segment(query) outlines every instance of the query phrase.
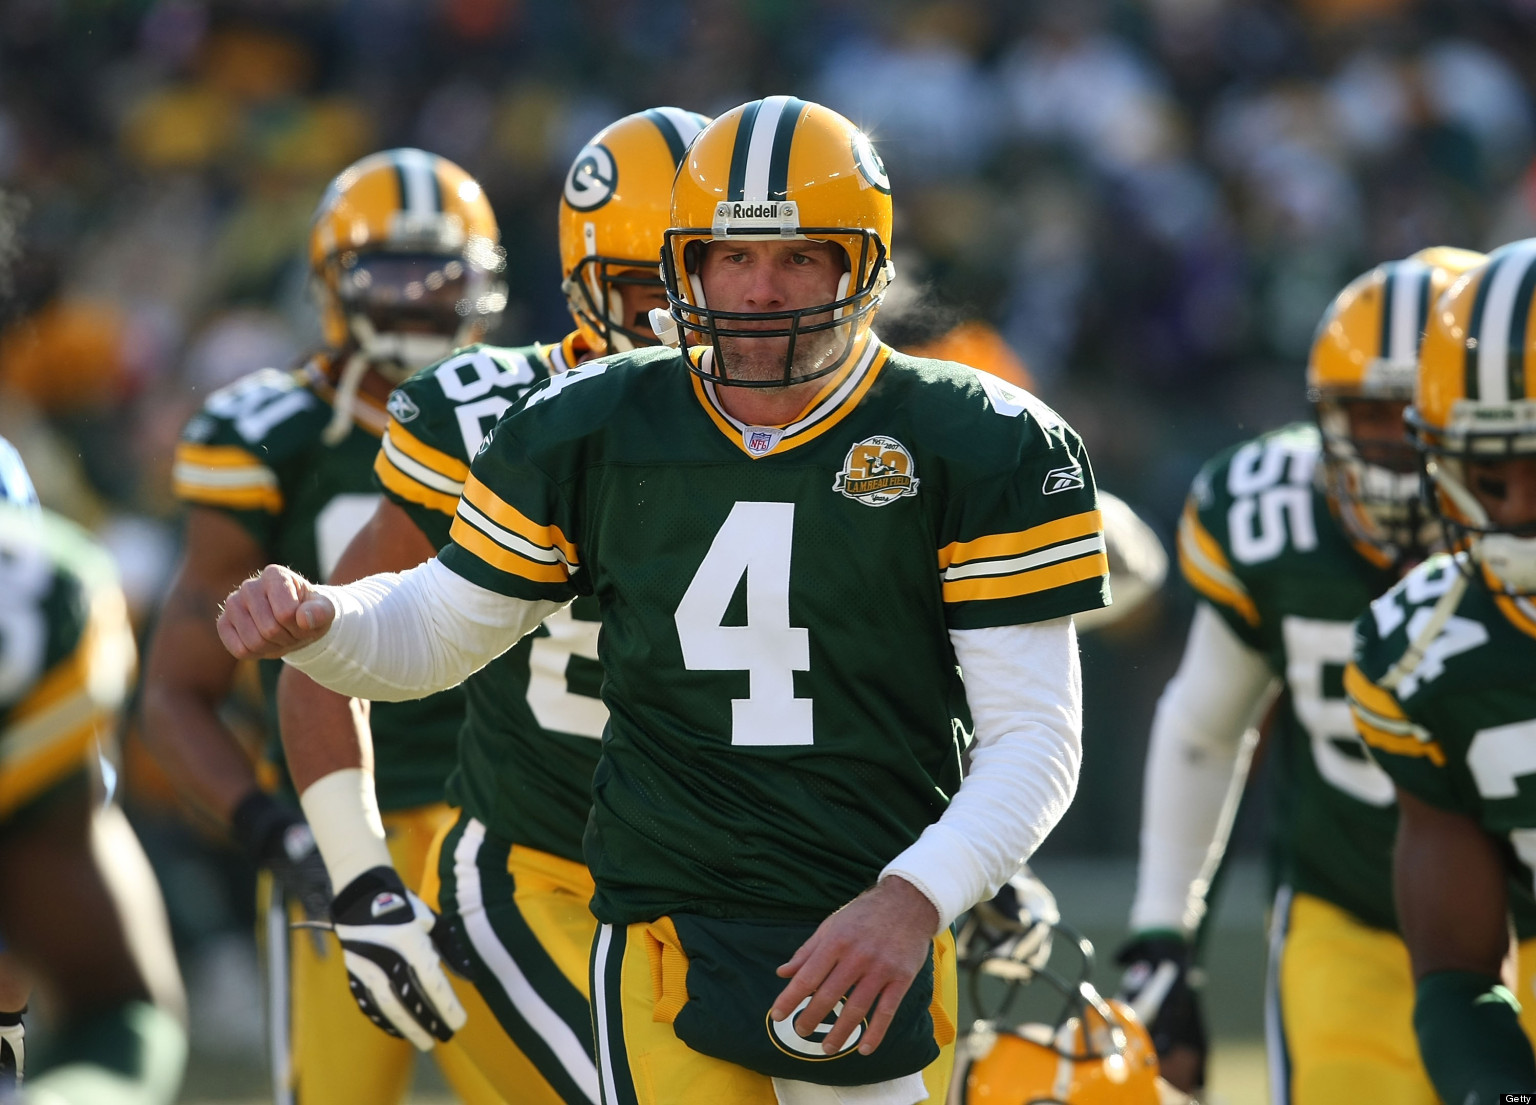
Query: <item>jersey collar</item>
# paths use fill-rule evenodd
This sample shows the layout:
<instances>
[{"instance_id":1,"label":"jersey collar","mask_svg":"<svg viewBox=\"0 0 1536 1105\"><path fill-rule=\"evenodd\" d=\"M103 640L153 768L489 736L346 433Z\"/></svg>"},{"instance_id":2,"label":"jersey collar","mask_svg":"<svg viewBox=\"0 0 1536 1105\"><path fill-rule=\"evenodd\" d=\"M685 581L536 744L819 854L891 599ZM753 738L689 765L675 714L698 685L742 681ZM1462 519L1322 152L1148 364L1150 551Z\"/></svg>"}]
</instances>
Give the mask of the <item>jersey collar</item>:
<instances>
[{"instance_id":1,"label":"jersey collar","mask_svg":"<svg viewBox=\"0 0 1536 1105\"><path fill-rule=\"evenodd\" d=\"M721 404L716 383L691 372L690 379L696 398L719 430L747 455L755 459L784 453L819 436L843 420L858 404L873 384L889 357L891 350L872 337L867 337L862 347L856 349L844 366L830 376L814 398L794 421L781 426L751 426L729 415ZM713 352L708 346L694 346L685 351L695 365L701 365Z\"/></svg>"},{"instance_id":2,"label":"jersey collar","mask_svg":"<svg viewBox=\"0 0 1536 1105\"><path fill-rule=\"evenodd\" d=\"M1482 580L1494 599L1496 605L1505 618L1517 629L1528 636L1536 638L1536 602L1529 596L1509 594L1503 590L1503 586L1497 576L1484 565L1479 565Z\"/></svg>"},{"instance_id":3,"label":"jersey collar","mask_svg":"<svg viewBox=\"0 0 1536 1105\"><path fill-rule=\"evenodd\" d=\"M559 375L592 357L592 351L579 331L573 331L555 345L537 345L538 352L548 360L552 375Z\"/></svg>"}]
</instances>

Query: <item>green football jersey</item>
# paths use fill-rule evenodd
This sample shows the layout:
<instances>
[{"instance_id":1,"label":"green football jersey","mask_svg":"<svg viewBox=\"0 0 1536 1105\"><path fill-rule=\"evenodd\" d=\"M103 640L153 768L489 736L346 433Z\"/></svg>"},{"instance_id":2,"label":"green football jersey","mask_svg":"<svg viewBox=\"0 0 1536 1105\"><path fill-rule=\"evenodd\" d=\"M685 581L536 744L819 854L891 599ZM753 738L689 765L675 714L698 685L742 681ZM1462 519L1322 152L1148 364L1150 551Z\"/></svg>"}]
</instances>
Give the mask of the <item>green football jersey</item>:
<instances>
[{"instance_id":1,"label":"green football jersey","mask_svg":"<svg viewBox=\"0 0 1536 1105\"><path fill-rule=\"evenodd\" d=\"M334 446L321 439L332 418L334 389L319 356L297 372L258 371L211 395L186 427L176 453L174 473L176 495L188 504L225 512L253 536L268 560L289 566L313 580L325 581L351 539L378 507L379 495L373 485L372 466L387 419L381 406L363 394L356 397L351 431ZM373 704L370 721L375 740L378 797L383 810L403 809L443 801L443 785L455 761L456 734L463 717L463 692L457 688L418 701ZM276 685L282 662L262 661L261 668L270 722L270 756L282 763L276 716Z\"/></svg>"},{"instance_id":2,"label":"green football jersey","mask_svg":"<svg viewBox=\"0 0 1536 1105\"><path fill-rule=\"evenodd\" d=\"M1078 436L1049 407L999 379L960 365L905 357L871 341L831 379L799 419L784 427L743 426L724 410L713 388L670 349L635 351L577 367L535 390L497 425L473 465L442 562L478 585L529 600L595 596L601 612L602 695L610 713L584 851L598 887L593 912L606 923L628 923L680 911L723 917L816 920L850 900L942 813L959 784L969 716L949 632L1062 618L1107 603L1107 566L1091 470Z\"/></svg>"},{"instance_id":3,"label":"green football jersey","mask_svg":"<svg viewBox=\"0 0 1536 1105\"><path fill-rule=\"evenodd\" d=\"M1285 687L1270 739L1274 771L1276 819L1272 831L1278 878L1295 889L1335 903L1369 925L1396 929L1391 885L1391 854L1397 819L1392 782L1369 758L1352 723L1341 680L1351 652L1353 619L1396 580L1391 572L1367 559L1346 536L1320 487L1321 441L1315 425L1295 424L1259 436L1218 455L1197 475L1179 527L1179 561L1185 578L1245 643L1263 654Z\"/></svg>"},{"instance_id":4,"label":"green football jersey","mask_svg":"<svg viewBox=\"0 0 1536 1105\"><path fill-rule=\"evenodd\" d=\"M1479 578L1464 579L1471 569L1462 555L1434 557L1409 573L1401 583L1376 600L1357 622L1354 663L1345 677L1359 727L1375 758L1399 787L1432 805L1471 817L1496 838L1508 839L1514 886L1512 901L1522 938L1534 930L1520 920L1528 918L1536 868L1536 602L1491 592ZM1455 605L1435 632L1441 600ZM1404 663L1411 643L1417 651Z\"/></svg>"},{"instance_id":5,"label":"green football jersey","mask_svg":"<svg viewBox=\"0 0 1536 1105\"><path fill-rule=\"evenodd\" d=\"M608 714L599 696L602 676L597 654L599 625L596 599L584 595L465 682L466 712L459 740L459 761L448 781L448 800L482 822L494 837L581 862L583 834L591 804L591 783ZM391 419L374 470L384 494L401 506L436 547L445 546L470 463L495 421L536 383L573 365L580 352L573 334L560 345L509 349L480 345L467 347L438 365L423 370L390 396Z\"/></svg>"},{"instance_id":6,"label":"green football jersey","mask_svg":"<svg viewBox=\"0 0 1536 1105\"><path fill-rule=\"evenodd\" d=\"M0 632L0 829L40 802L57 787L93 769L102 744L112 741L115 715L127 695L134 669L134 644L126 606L109 554L77 526L44 512L0 504Z\"/></svg>"}]
</instances>

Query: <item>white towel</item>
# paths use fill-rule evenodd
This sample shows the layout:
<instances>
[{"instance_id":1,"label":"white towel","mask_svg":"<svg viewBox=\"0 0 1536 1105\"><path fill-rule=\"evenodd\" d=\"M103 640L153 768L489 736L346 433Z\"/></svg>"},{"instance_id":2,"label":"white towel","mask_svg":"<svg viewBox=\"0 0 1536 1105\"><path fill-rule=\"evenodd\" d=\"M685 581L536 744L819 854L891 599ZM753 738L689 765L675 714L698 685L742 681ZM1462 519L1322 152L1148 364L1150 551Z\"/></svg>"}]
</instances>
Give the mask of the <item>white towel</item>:
<instances>
[{"instance_id":1,"label":"white towel","mask_svg":"<svg viewBox=\"0 0 1536 1105\"><path fill-rule=\"evenodd\" d=\"M879 1083L857 1086L826 1086L803 1081L776 1078L772 1080L779 1105L916 1105L930 1097L920 1071L909 1075Z\"/></svg>"}]
</instances>

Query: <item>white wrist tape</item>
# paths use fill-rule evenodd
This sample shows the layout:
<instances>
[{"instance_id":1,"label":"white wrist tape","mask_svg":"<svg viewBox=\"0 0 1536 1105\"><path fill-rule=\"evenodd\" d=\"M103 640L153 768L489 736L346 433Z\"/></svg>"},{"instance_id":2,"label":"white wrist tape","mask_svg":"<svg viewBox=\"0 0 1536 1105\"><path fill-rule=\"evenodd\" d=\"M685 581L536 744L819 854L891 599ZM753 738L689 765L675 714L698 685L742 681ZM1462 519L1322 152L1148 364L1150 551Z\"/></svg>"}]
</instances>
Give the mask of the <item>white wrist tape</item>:
<instances>
[{"instance_id":1,"label":"white wrist tape","mask_svg":"<svg viewBox=\"0 0 1536 1105\"><path fill-rule=\"evenodd\" d=\"M309 786L300 797L300 802L331 879L333 891L338 892L365 871L378 866L393 866L385 841L385 834L377 802L373 774L360 768L345 768L326 775Z\"/></svg>"}]
</instances>

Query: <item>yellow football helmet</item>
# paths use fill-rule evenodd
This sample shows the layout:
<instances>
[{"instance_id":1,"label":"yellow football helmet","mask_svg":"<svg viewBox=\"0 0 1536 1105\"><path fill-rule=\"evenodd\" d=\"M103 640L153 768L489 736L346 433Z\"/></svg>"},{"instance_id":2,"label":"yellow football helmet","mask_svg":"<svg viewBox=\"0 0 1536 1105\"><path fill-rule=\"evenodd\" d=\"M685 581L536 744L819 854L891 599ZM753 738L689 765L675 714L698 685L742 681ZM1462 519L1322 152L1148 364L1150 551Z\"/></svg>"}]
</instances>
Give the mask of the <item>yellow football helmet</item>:
<instances>
[{"instance_id":1,"label":"yellow football helmet","mask_svg":"<svg viewBox=\"0 0 1536 1105\"><path fill-rule=\"evenodd\" d=\"M1328 496L1353 543L1368 558L1386 568L1421 558L1438 536L1438 527L1421 507L1418 460L1404 430L1402 443L1362 439L1352 427L1352 409L1357 417L1370 413L1362 404L1391 408L1373 412L1396 425L1400 408L1411 400L1419 350L1431 306L1459 275L1483 261L1482 253L1446 247L1421 250L1405 260L1383 263L1352 281L1333 300L1319 324L1307 365L1307 389L1324 440L1323 475Z\"/></svg>"},{"instance_id":2,"label":"yellow football helmet","mask_svg":"<svg viewBox=\"0 0 1536 1105\"><path fill-rule=\"evenodd\" d=\"M672 107L659 107L624 117L600 131L578 153L566 177L559 207L559 234L564 292L571 312L589 349L598 355L657 343L648 323L625 318L619 288L628 285L662 286L657 269L664 234L670 224L672 180L691 142L709 121L705 116Z\"/></svg>"},{"instance_id":3,"label":"yellow football helmet","mask_svg":"<svg viewBox=\"0 0 1536 1105\"><path fill-rule=\"evenodd\" d=\"M481 187L466 171L447 159L419 149L401 148L370 154L341 172L329 186L314 215L310 235L310 266L327 342L336 349L355 347L366 361L392 379L400 379L483 335L501 315L508 297L498 275L505 266L496 219Z\"/></svg>"},{"instance_id":4,"label":"yellow football helmet","mask_svg":"<svg viewBox=\"0 0 1536 1105\"><path fill-rule=\"evenodd\" d=\"M1470 550L1472 562L1483 568L1496 588L1515 595L1536 595L1536 534L1530 526L1511 530L1494 524L1469 486L1467 463L1536 456L1536 328L1531 319L1536 306L1536 239L1525 239L1494 250L1482 265L1464 274L1438 301L1420 355L1414 399L1406 417L1433 487L1432 504L1447 528L1453 546Z\"/></svg>"},{"instance_id":5,"label":"yellow football helmet","mask_svg":"<svg viewBox=\"0 0 1536 1105\"><path fill-rule=\"evenodd\" d=\"M968 916L956 946L969 973L973 1004L981 1017L957 1047L957 1066L949 1105L1158 1105L1172 1088L1160 1083L1157 1056L1151 1037L1129 1006L1115 999L1103 999L1088 981L1095 960L1091 943L1060 921L1053 897L1028 875L994 900ZM1056 1011L1054 1022L1015 1023L1010 1011L1019 1000ZM1047 964L1063 947L1070 948L1078 968L1074 979L1059 973ZM1001 981L1001 995L987 1002L988 987L994 996ZM1003 921L995 916L1002 902Z\"/></svg>"},{"instance_id":6,"label":"yellow football helmet","mask_svg":"<svg viewBox=\"0 0 1536 1105\"><path fill-rule=\"evenodd\" d=\"M707 370L690 365L713 380L737 386L779 387L825 376L840 367L867 332L894 272L889 257L892 217L890 186L883 163L868 137L849 120L825 107L787 96L772 96L739 106L714 121L697 137L676 177L662 262L672 324L671 339L713 345L713 362ZM708 307L699 275L705 245L712 241L769 241L786 239L829 241L842 247L846 268L833 301L801 309L760 313L718 311ZM718 338L789 338L783 378L752 380L731 379ZM809 371L794 372L795 342L811 333L846 330L841 352ZM731 327L737 321L783 322L781 329Z\"/></svg>"}]
</instances>

